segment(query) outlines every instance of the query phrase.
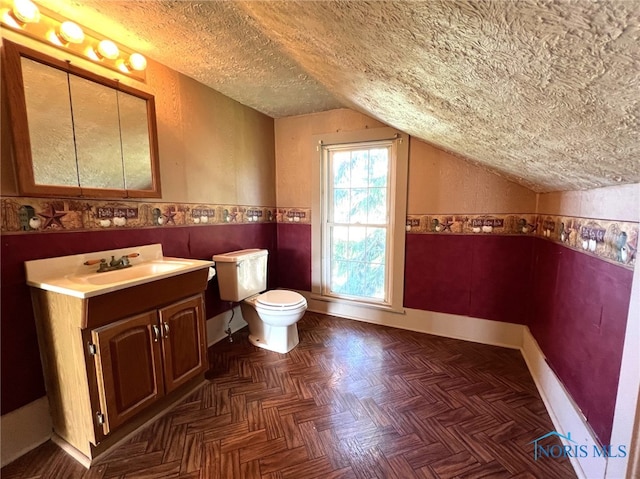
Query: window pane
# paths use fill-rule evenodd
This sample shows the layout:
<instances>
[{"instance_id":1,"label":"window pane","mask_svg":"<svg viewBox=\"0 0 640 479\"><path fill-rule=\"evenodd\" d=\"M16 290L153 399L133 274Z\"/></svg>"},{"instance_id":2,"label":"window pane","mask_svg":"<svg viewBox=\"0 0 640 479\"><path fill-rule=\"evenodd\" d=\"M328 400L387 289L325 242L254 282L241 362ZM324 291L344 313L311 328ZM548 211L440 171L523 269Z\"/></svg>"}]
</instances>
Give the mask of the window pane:
<instances>
[{"instance_id":1,"label":"window pane","mask_svg":"<svg viewBox=\"0 0 640 479\"><path fill-rule=\"evenodd\" d=\"M350 262L349 276L344 293L355 296L367 296L367 287L366 282L367 266L365 263L355 262Z\"/></svg>"},{"instance_id":2,"label":"window pane","mask_svg":"<svg viewBox=\"0 0 640 479\"><path fill-rule=\"evenodd\" d=\"M361 262L366 261L366 227L355 227L348 227L349 231L349 259L353 261L359 261Z\"/></svg>"},{"instance_id":3,"label":"window pane","mask_svg":"<svg viewBox=\"0 0 640 479\"><path fill-rule=\"evenodd\" d=\"M367 228L366 237L366 256L365 261L377 264L384 264L386 255L386 228Z\"/></svg>"},{"instance_id":4,"label":"window pane","mask_svg":"<svg viewBox=\"0 0 640 479\"><path fill-rule=\"evenodd\" d=\"M367 217L366 221L371 224L386 224L387 220L387 188L368 188L368 194Z\"/></svg>"},{"instance_id":5,"label":"window pane","mask_svg":"<svg viewBox=\"0 0 640 479\"><path fill-rule=\"evenodd\" d=\"M384 265L376 264L371 264L349 261L332 261L331 280L331 287L330 291L337 294L382 300L385 300L385 270Z\"/></svg>"},{"instance_id":6,"label":"window pane","mask_svg":"<svg viewBox=\"0 0 640 479\"><path fill-rule=\"evenodd\" d=\"M364 296L379 299L385 299L385 282L384 280L385 276L384 265L378 264L366 264L366 272Z\"/></svg>"},{"instance_id":7,"label":"window pane","mask_svg":"<svg viewBox=\"0 0 640 479\"><path fill-rule=\"evenodd\" d=\"M368 174L369 152L368 150L357 150L351 152L351 188L365 187L368 186Z\"/></svg>"},{"instance_id":8,"label":"window pane","mask_svg":"<svg viewBox=\"0 0 640 479\"><path fill-rule=\"evenodd\" d=\"M331 257L336 260L347 260L349 257L349 227L341 226L336 226L331 229Z\"/></svg>"},{"instance_id":9,"label":"window pane","mask_svg":"<svg viewBox=\"0 0 640 479\"><path fill-rule=\"evenodd\" d=\"M374 187L386 187L387 183L389 163L388 161L389 155L389 148L383 148L381 149L374 149L370 150L369 163L369 180L368 185Z\"/></svg>"},{"instance_id":10,"label":"window pane","mask_svg":"<svg viewBox=\"0 0 640 479\"><path fill-rule=\"evenodd\" d=\"M334 191L334 196L332 212L333 214L333 222L338 223L348 223L350 220L350 190L345 188L336 188Z\"/></svg>"},{"instance_id":11,"label":"window pane","mask_svg":"<svg viewBox=\"0 0 640 479\"><path fill-rule=\"evenodd\" d=\"M335 152L333 155L332 167L333 183L334 187L350 187L350 151L343 151L341 152Z\"/></svg>"},{"instance_id":12,"label":"window pane","mask_svg":"<svg viewBox=\"0 0 640 479\"><path fill-rule=\"evenodd\" d=\"M359 223L363 224L367 222L368 211L368 202L369 190L365 188L359 188L357 189L351 189L350 222L352 224Z\"/></svg>"},{"instance_id":13,"label":"window pane","mask_svg":"<svg viewBox=\"0 0 640 479\"><path fill-rule=\"evenodd\" d=\"M346 294L349 266L350 263L347 261L331 261L331 269L330 276L331 280L330 291L333 293Z\"/></svg>"}]
</instances>

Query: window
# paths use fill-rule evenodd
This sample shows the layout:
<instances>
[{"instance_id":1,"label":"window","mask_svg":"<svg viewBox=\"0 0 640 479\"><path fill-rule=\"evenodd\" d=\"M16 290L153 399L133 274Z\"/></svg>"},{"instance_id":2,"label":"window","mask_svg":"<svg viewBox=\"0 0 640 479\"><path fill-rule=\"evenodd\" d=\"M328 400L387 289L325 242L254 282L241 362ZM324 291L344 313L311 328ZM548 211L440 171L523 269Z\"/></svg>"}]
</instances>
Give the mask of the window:
<instances>
[{"instance_id":1,"label":"window","mask_svg":"<svg viewBox=\"0 0 640 479\"><path fill-rule=\"evenodd\" d=\"M323 263L326 267L322 280L322 294L348 298L352 297L368 301L388 303L388 246L390 242L389 205L391 141L386 142L327 147L324 166L325 206L323 217Z\"/></svg>"},{"instance_id":2,"label":"window","mask_svg":"<svg viewBox=\"0 0 640 479\"><path fill-rule=\"evenodd\" d=\"M318 214L313 214L313 250L314 262L312 267L313 291L327 300L347 300L385 308L399 309L402 305L405 221L406 211L407 140L400 137L392 129L382 128L364 132L364 138L349 142L350 134L325 135L322 140L317 197Z\"/></svg>"}]
</instances>

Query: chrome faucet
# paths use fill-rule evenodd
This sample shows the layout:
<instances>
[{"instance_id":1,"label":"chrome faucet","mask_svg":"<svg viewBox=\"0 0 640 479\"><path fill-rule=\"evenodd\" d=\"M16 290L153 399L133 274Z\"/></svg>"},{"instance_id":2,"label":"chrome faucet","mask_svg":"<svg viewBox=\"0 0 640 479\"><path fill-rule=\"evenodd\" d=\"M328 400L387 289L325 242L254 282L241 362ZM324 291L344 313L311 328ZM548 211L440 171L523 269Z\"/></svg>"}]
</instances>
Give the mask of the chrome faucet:
<instances>
[{"instance_id":1,"label":"chrome faucet","mask_svg":"<svg viewBox=\"0 0 640 479\"><path fill-rule=\"evenodd\" d=\"M117 259L113 255L108 263L106 259L102 258L98 260L89 260L84 263L84 265L91 265L100 264L97 271L98 273L116 270L126 268L131 266L129 258L134 258L139 256L139 253L130 253L132 254L124 255Z\"/></svg>"},{"instance_id":2,"label":"chrome faucet","mask_svg":"<svg viewBox=\"0 0 640 479\"><path fill-rule=\"evenodd\" d=\"M118 269L123 268L129 266L130 266L129 258L126 255L116 260L114 256L111 257L111 260L109 264L111 268Z\"/></svg>"}]
</instances>

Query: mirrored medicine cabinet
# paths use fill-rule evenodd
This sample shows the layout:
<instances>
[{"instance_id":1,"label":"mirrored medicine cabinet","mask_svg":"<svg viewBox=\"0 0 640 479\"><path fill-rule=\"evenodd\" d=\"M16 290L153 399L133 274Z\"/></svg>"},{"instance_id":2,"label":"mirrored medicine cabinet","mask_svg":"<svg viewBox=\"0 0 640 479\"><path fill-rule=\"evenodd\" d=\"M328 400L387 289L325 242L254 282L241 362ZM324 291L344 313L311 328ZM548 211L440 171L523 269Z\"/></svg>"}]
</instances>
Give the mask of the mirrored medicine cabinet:
<instances>
[{"instance_id":1,"label":"mirrored medicine cabinet","mask_svg":"<svg viewBox=\"0 0 640 479\"><path fill-rule=\"evenodd\" d=\"M3 40L4 79L7 90L13 150L20 193L24 195L97 197L110 198L127 197L161 197L154 96L147 93L79 68L68 62L58 60L10 41Z\"/></svg>"}]
</instances>

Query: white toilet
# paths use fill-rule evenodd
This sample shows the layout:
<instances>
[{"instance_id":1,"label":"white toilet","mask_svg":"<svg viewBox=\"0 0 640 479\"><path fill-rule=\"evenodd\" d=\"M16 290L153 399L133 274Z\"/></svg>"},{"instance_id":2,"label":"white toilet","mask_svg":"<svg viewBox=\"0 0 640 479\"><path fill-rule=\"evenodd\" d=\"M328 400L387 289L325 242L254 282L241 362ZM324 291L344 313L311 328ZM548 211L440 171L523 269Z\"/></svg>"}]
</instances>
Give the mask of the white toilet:
<instances>
[{"instance_id":1,"label":"white toilet","mask_svg":"<svg viewBox=\"0 0 640 479\"><path fill-rule=\"evenodd\" d=\"M306 299L297 292L286 290L276 290L266 291L267 265L268 250L247 249L212 256L216 266L221 299L225 301L241 302L242 313L249 326L249 341L256 346L279 353L287 353L299 343L297 323L302 318L307 307Z\"/></svg>"}]
</instances>

